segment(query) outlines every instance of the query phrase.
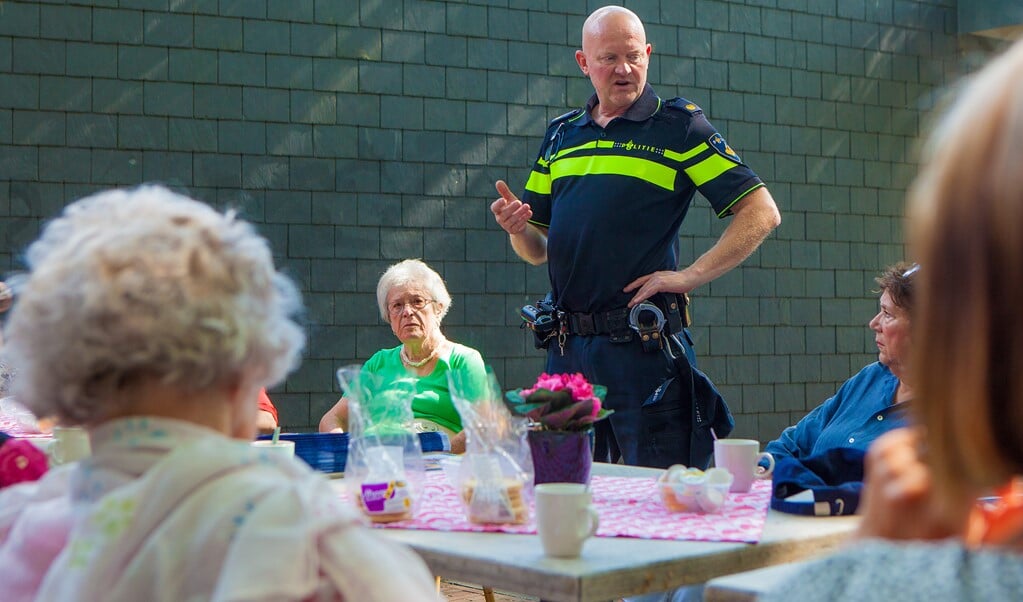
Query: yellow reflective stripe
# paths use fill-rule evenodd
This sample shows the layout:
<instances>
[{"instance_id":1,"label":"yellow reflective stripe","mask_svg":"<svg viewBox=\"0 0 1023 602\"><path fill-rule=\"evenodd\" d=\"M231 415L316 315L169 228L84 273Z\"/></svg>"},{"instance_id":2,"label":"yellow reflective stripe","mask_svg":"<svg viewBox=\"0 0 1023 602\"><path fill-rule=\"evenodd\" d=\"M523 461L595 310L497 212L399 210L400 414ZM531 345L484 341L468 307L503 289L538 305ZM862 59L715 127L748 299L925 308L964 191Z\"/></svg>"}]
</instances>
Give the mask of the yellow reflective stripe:
<instances>
[{"instance_id":1,"label":"yellow reflective stripe","mask_svg":"<svg viewBox=\"0 0 1023 602\"><path fill-rule=\"evenodd\" d=\"M550 195L551 191L551 179L550 175L541 173L534 170L531 172L526 184L525 189L535 193L543 195Z\"/></svg>"},{"instance_id":2,"label":"yellow reflective stripe","mask_svg":"<svg viewBox=\"0 0 1023 602\"><path fill-rule=\"evenodd\" d=\"M709 148L708 143L700 143L700 144L684 153L679 153L666 149L665 148L664 155L666 158L681 162L689 159L699 154Z\"/></svg>"},{"instance_id":3,"label":"yellow reflective stripe","mask_svg":"<svg viewBox=\"0 0 1023 602\"><path fill-rule=\"evenodd\" d=\"M714 179L723 173L739 165L738 163L727 159L716 153L692 166L684 170L696 186L699 186Z\"/></svg>"},{"instance_id":4,"label":"yellow reflective stripe","mask_svg":"<svg viewBox=\"0 0 1023 602\"><path fill-rule=\"evenodd\" d=\"M722 218L726 216L730 213L733 206L752 192L757 189L766 186L762 183L758 183L753 186L739 195L724 209L717 214L717 217Z\"/></svg>"},{"instance_id":5,"label":"yellow reflective stripe","mask_svg":"<svg viewBox=\"0 0 1023 602\"><path fill-rule=\"evenodd\" d=\"M599 148L601 143L598 141L593 141L576 146L559 150L551 159L552 162L563 156L584 150ZM609 147L611 143L603 143Z\"/></svg>"},{"instance_id":6,"label":"yellow reflective stripe","mask_svg":"<svg viewBox=\"0 0 1023 602\"><path fill-rule=\"evenodd\" d=\"M617 175L634 177L668 190L673 190L677 171L673 169L649 160L631 157L611 156L589 156L574 158L570 157L551 163L551 179L557 179L562 177L592 175Z\"/></svg>"}]
</instances>

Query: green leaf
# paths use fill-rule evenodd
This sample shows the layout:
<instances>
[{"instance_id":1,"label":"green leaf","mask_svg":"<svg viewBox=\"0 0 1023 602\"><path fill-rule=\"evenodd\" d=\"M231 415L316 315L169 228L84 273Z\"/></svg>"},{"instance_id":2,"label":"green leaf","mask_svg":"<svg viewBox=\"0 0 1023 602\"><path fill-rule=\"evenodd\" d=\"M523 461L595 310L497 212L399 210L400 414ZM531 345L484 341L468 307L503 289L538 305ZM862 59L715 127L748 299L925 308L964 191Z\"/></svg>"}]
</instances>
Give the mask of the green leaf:
<instances>
[{"instance_id":1,"label":"green leaf","mask_svg":"<svg viewBox=\"0 0 1023 602\"><path fill-rule=\"evenodd\" d=\"M585 430L591 427L593 423L611 414L613 410L602 408L595 417L591 416L595 400L591 399L577 401L573 399L570 390L552 391L548 389L537 389L526 397L522 395L523 388L505 392L505 403L513 413L525 416L533 422L538 423L546 430L561 430L570 431ZM593 397L602 402L607 393L607 387L600 385L593 385Z\"/></svg>"},{"instance_id":2,"label":"green leaf","mask_svg":"<svg viewBox=\"0 0 1023 602\"><path fill-rule=\"evenodd\" d=\"M524 398L521 395L521 389L517 389L515 390L511 390L506 392L505 397L507 401L514 405L521 404L525 402Z\"/></svg>"},{"instance_id":3,"label":"green leaf","mask_svg":"<svg viewBox=\"0 0 1023 602\"><path fill-rule=\"evenodd\" d=\"M587 410L586 414L575 419L566 428L556 430L584 430L591 427L593 423L594 423L605 418L614 412L613 410L601 409L595 417L590 415L589 412L592 411L592 404Z\"/></svg>"},{"instance_id":4,"label":"green leaf","mask_svg":"<svg viewBox=\"0 0 1023 602\"><path fill-rule=\"evenodd\" d=\"M575 403L558 411L552 412L542 417L538 420L551 430L574 430L579 421L584 418L588 418L594 407L594 401L591 399L587 399Z\"/></svg>"}]
</instances>

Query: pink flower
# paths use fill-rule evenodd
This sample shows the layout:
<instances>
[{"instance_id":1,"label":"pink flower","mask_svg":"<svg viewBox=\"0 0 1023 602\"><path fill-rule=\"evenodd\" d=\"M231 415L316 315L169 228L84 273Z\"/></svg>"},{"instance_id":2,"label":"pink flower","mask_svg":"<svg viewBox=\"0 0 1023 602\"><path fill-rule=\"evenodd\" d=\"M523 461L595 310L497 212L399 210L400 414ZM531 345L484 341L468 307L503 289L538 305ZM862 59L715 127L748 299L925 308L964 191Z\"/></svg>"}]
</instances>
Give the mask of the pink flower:
<instances>
[{"instance_id":1,"label":"pink flower","mask_svg":"<svg viewBox=\"0 0 1023 602\"><path fill-rule=\"evenodd\" d=\"M593 423L608 416L613 411L602 408L601 400L606 394L606 387L590 384L581 373L567 374L553 374L543 373L538 378L532 388L510 391L506 396L514 412L525 416L546 430L580 430L591 428Z\"/></svg>"},{"instance_id":2,"label":"pink flower","mask_svg":"<svg viewBox=\"0 0 1023 602\"><path fill-rule=\"evenodd\" d=\"M0 446L0 487L3 487L26 481L33 481L38 479L48 470L48 461L45 454L28 441L17 439L9 439Z\"/></svg>"},{"instance_id":3,"label":"pink flower","mask_svg":"<svg viewBox=\"0 0 1023 602\"><path fill-rule=\"evenodd\" d=\"M532 388L523 390L522 395L526 397L540 389L545 389L553 392L565 390L569 391L574 401L581 401L594 398L593 387L581 373L567 374L552 374L542 373Z\"/></svg>"},{"instance_id":4,"label":"pink flower","mask_svg":"<svg viewBox=\"0 0 1023 602\"><path fill-rule=\"evenodd\" d=\"M552 391L557 391L562 389L562 382L561 375L550 375L546 373L541 373L533 387L522 391L522 396L527 397L533 393L540 389L546 389Z\"/></svg>"},{"instance_id":5,"label":"pink flower","mask_svg":"<svg viewBox=\"0 0 1023 602\"><path fill-rule=\"evenodd\" d=\"M580 373L576 373L569 375L562 375L564 378L564 384L571 392L573 399L577 401L586 400L594 398L592 385L586 381L585 377Z\"/></svg>"}]
</instances>

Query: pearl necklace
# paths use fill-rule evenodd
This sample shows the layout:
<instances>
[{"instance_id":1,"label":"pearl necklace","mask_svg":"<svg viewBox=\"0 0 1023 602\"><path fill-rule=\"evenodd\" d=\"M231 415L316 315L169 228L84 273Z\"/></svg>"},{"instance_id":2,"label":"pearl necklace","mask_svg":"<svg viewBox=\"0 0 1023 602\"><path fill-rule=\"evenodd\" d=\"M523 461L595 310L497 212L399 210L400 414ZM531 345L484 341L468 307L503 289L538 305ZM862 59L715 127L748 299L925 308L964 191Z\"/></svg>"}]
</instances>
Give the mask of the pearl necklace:
<instances>
[{"instance_id":1,"label":"pearl necklace","mask_svg":"<svg viewBox=\"0 0 1023 602\"><path fill-rule=\"evenodd\" d=\"M407 354L406 349L403 345L400 351L400 358L404 364L415 369L421 367L430 361L436 356L438 349L435 348L430 354L420 361L412 361Z\"/></svg>"}]
</instances>

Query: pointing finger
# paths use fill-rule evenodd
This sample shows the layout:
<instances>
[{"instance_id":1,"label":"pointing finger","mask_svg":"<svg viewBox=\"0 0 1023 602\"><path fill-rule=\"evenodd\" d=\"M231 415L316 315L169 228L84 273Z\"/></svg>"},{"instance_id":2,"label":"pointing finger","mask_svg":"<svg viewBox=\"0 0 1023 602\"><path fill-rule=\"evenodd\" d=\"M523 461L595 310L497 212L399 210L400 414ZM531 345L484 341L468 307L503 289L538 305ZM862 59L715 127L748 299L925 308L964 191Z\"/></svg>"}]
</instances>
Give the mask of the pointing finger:
<instances>
[{"instance_id":1,"label":"pointing finger","mask_svg":"<svg viewBox=\"0 0 1023 602\"><path fill-rule=\"evenodd\" d=\"M497 191L506 201L510 202L519 200L517 196L512 192L506 183L502 180L498 180L495 184Z\"/></svg>"}]
</instances>

